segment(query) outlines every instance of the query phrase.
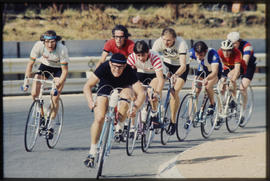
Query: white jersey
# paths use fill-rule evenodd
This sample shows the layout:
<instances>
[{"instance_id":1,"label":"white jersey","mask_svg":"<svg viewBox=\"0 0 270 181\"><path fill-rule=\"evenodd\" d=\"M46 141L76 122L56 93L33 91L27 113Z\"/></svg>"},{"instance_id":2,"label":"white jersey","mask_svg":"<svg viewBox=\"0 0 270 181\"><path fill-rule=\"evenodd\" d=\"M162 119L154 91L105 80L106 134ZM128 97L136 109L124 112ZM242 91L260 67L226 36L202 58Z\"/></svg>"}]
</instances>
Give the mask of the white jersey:
<instances>
[{"instance_id":1,"label":"white jersey","mask_svg":"<svg viewBox=\"0 0 270 181\"><path fill-rule=\"evenodd\" d=\"M146 62L142 62L139 60L134 52L133 53L129 55L127 62L131 67L136 68L137 68L137 72L152 74L156 72L157 71L163 70L162 63L160 58L157 52L150 50L149 52L149 56Z\"/></svg>"},{"instance_id":2,"label":"white jersey","mask_svg":"<svg viewBox=\"0 0 270 181\"><path fill-rule=\"evenodd\" d=\"M32 49L30 54L30 58L35 59L36 59L41 62L41 63L51 67L59 68L61 67L61 63L69 63L69 58L67 48L61 42L57 42L56 48L54 51L50 52L49 52L42 41L37 41L39 42L36 42Z\"/></svg>"},{"instance_id":3,"label":"white jersey","mask_svg":"<svg viewBox=\"0 0 270 181\"><path fill-rule=\"evenodd\" d=\"M177 37L173 46L168 48L168 47L165 46L163 42L162 37L159 37L154 43L152 47L152 50L156 51L162 54L163 60L165 62L172 65L175 65L180 66L179 57L181 54L185 54L186 56L186 64L188 64L190 63L189 58L189 53L188 55L189 50L188 46L185 40L181 37Z\"/></svg>"}]
</instances>

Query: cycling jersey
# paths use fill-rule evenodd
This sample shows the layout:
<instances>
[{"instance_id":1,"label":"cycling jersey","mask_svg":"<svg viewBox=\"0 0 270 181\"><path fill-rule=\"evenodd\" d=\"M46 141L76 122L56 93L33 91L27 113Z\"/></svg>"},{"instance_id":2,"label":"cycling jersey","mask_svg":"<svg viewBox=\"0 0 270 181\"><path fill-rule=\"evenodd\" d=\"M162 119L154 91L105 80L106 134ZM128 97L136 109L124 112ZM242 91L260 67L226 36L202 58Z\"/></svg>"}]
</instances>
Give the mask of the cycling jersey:
<instances>
[{"instance_id":1,"label":"cycling jersey","mask_svg":"<svg viewBox=\"0 0 270 181\"><path fill-rule=\"evenodd\" d=\"M153 50L162 54L163 56L163 61L169 64L174 65L180 65L179 58L180 55L186 55L186 64L189 64L188 47L188 46L185 40L181 37L177 37L173 46L168 48L164 45L162 38L163 37L159 37L154 43L152 49Z\"/></svg>"},{"instance_id":2,"label":"cycling jersey","mask_svg":"<svg viewBox=\"0 0 270 181\"><path fill-rule=\"evenodd\" d=\"M196 57L194 48L191 48L190 51L190 59L193 60L197 61L199 65L198 67L198 71L202 71L204 70L206 72L211 72L212 70L211 65L214 64L219 64L218 68L218 72L222 72L222 64L219 56L217 52L217 51L212 48L208 48L207 52L204 59L202 60L200 60Z\"/></svg>"},{"instance_id":3,"label":"cycling jersey","mask_svg":"<svg viewBox=\"0 0 270 181\"><path fill-rule=\"evenodd\" d=\"M55 51L49 52L45 46L44 42L40 41L39 41L35 43L32 49L30 54L30 58L35 61L37 59L43 64L48 66L51 67L60 68L61 66L61 64L65 64L69 63L69 58L67 48L61 42L57 42Z\"/></svg>"},{"instance_id":4,"label":"cycling jersey","mask_svg":"<svg viewBox=\"0 0 270 181\"><path fill-rule=\"evenodd\" d=\"M250 55L250 57L249 62L253 64L253 62L254 64L256 60L256 56L255 58L253 48L252 46L249 42L245 41L241 41L238 49L241 51L242 56L246 55Z\"/></svg>"},{"instance_id":5,"label":"cycling jersey","mask_svg":"<svg viewBox=\"0 0 270 181\"><path fill-rule=\"evenodd\" d=\"M130 54L128 58L127 63L128 64L132 67L137 69L137 72L144 73L152 74L158 71L162 70L162 63L160 58L157 52L150 50L149 53L149 55L146 61L147 62L143 62L139 60L138 59L135 53Z\"/></svg>"},{"instance_id":6,"label":"cycling jersey","mask_svg":"<svg viewBox=\"0 0 270 181\"><path fill-rule=\"evenodd\" d=\"M113 87L114 88L120 87L123 88L128 87L132 85L138 81L136 74L136 71L134 70L128 65L126 67L123 71L123 73L118 77L114 77L111 71L110 64L109 66L109 61L102 63L95 71L94 73L100 80L98 89L104 85L108 85ZM98 92L104 94L109 95L112 88L107 86L102 90L101 91L103 92Z\"/></svg>"},{"instance_id":7,"label":"cycling jersey","mask_svg":"<svg viewBox=\"0 0 270 181\"><path fill-rule=\"evenodd\" d=\"M103 50L108 53L113 53L111 54L119 53L123 54L127 59L128 55L132 53L133 51L134 46L134 42L132 40L126 39L124 46L119 49L116 45L115 41L116 40L113 39L109 40L105 43L104 48Z\"/></svg>"},{"instance_id":8,"label":"cycling jersey","mask_svg":"<svg viewBox=\"0 0 270 181\"><path fill-rule=\"evenodd\" d=\"M223 52L221 48L220 50L219 48L218 53L223 64L223 70L226 70L230 68L231 69L233 69L235 64L238 63L242 64L241 65L242 70L243 68L243 73L247 72L246 71L247 66L246 65L243 59L242 58L241 52L237 49L233 48L231 56L227 58L225 58Z\"/></svg>"},{"instance_id":9,"label":"cycling jersey","mask_svg":"<svg viewBox=\"0 0 270 181\"><path fill-rule=\"evenodd\" d=\"M255 60L256 62L256 56L255 58L253 49L252 45L249 42L242 40L240 43L239 47L238 48L241 52L243 57L245 55L250 55L250 57L248 63L246 73L242 76L249 79L252 80L256 69L256 65Z\"/></svg>"}]
</instances>

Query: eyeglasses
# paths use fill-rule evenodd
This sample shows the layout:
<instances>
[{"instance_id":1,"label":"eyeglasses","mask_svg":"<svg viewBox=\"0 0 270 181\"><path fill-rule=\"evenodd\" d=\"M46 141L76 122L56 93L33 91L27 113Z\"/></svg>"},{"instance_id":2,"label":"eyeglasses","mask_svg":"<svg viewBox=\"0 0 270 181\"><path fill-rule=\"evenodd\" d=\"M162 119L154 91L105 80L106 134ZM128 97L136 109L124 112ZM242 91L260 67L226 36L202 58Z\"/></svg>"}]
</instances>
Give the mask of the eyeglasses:
<instances>
[{"instance_id":1,"label":"eyeglasses","mask_svg":"<svg viewBox=\"0 0 270 181\"><path fill-rule=\"evenodd\" d=\"M114 39L124 39L126 37L124 36L113 36Z\"/></svg>"},{"instance_id":2,"label":"eyeglasses","mask_svg":"<svg viewBox=\"0 0 270 181\"><path fill-rule=\"evenodd\" d=\"M45 43L49 43L47 44L52 43L52 44L57 42L56 41L56 40L45 40Z\"/></svg>"},{"instance_id":3,"label":"eyeglasses","mask_svg":"<svg viewBox=\"0 0 270 181\"><path fill-rule=\"evenodd\" d=\"M125 68L125 65L120 66L112 64L111 64L113 69L117 69L122 70Z\"/></svg>"}]
</instances>

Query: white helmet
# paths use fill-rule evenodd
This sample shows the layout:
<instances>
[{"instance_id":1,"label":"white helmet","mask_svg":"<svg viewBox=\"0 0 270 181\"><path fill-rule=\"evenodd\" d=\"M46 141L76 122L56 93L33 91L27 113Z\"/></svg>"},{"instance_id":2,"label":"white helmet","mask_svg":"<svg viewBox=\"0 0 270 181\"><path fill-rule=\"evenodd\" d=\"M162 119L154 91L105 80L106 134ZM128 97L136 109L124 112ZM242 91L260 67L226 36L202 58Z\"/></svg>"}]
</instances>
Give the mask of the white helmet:
<instances>
[{"instance_id":1,"label":"white helmet","mask_svg":"<svg viewBox=\"0 0 270 181\"><path fill-rule=\"evenodd\" d=\"M228 38L227 40L221 42L221 49L224 50L232 50L233 49L233 45L232 40L231 42Z\"/></svg>"},{"instance_id":2,"label":"white helmet","mask_svg":"<svg viewBox=\"0 0 270 181\"><path fill-rule=\"evenodd\" d=\"M227 35L227 39L228 39L234 43L240 39L240 33L238 32L231 32Z\"/></svg>"}]
</instances>

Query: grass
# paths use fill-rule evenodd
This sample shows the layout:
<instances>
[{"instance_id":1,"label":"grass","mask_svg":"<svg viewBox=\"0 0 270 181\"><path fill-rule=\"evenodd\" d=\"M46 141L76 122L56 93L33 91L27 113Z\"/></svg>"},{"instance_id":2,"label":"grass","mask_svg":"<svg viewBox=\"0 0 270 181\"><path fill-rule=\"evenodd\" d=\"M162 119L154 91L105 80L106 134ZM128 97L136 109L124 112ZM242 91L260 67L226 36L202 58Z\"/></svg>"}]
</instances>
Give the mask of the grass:
<instances>
[{"instance_id":1,"label":"grass","mask_svg":"<svg viewBox=\"0 0 270 181\"><path fill-rule=\"evenodd\" d=\"M169 26L175 29L178 35L182 36L186 39L224 39L229 31L240 31L241 37L250 39L255 38L265 39L266 34L265 27L265 4L258 4L257 11L246 11L236 14L219 11L208 11L199 7L199 4L179 5L178 9L179 15L178 19L175 19L174 9L168 4L163 7L151 6L144 9L137 9L130 5L125 9L121 11L112 7L106 7L104 11L97 8L93 8L81 11L70 8L65 10L61 15L60 12L55 12L50 8L42 9L38 15L34 9L28 9L24 14L7 14L7 17L16 16L16 19L7 19L3 29L3 41L37 41L42 33L50 29L54 30L66 40L77 40L106 39L111 38L111 29L117 24L122 24L128 27L129 31L132 35L131 39L153 39L159 37L163 28ZM132 19L137 16L140 16L141 20L137 24L132 23ZM247 24L246 21L249 17L253 17L251 24ZM215 19L223 20L223 23L212 23ZM41 20L35 17L41 17ZM28 19L24 18L25 15Z\"/></svg>"}]
</instances>

